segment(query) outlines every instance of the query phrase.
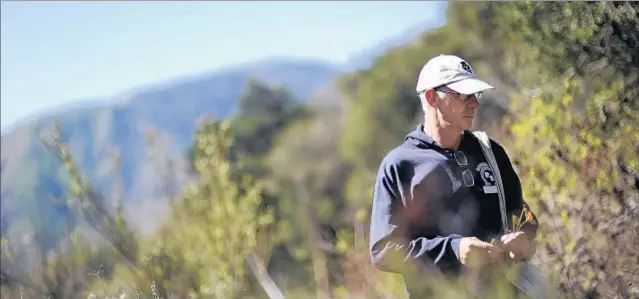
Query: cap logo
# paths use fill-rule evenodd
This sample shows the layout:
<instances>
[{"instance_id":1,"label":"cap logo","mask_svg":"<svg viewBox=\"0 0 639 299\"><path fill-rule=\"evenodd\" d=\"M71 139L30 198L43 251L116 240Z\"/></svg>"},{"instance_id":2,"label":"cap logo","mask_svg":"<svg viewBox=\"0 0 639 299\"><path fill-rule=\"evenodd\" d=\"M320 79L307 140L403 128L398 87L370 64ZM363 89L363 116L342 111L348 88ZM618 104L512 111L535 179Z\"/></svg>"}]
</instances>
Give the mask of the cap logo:
<instances>
[{"instance_id":1,"label":"cap logo","mask_svg":"<svg viewBox=\"0 0 639 299\"><path fill-rule=\"evenodd\" d=\"M460 64L462 69L472 74L474 73L472 69L468 63L464 61L461 61Z\"/></svg>"}]
</instances>

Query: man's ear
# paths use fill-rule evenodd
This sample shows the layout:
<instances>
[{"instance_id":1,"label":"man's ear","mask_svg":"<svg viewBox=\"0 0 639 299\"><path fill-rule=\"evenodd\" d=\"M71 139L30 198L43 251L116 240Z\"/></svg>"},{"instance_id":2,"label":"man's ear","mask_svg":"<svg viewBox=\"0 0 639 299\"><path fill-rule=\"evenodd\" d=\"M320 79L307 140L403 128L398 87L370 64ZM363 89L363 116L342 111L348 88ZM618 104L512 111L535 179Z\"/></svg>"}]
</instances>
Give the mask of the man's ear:
<instances>
[{"instance_id":1,"label":"man's ear","mask_svg":"<svg viewBox=\"0 0 639 299\"><path fill-rule=\"evenodd\" d=\"M429 89L424 92L424 97L430 106L437 108L438 106L438 97L436 91L432 89Z\"/></svg>"}]
</instances>

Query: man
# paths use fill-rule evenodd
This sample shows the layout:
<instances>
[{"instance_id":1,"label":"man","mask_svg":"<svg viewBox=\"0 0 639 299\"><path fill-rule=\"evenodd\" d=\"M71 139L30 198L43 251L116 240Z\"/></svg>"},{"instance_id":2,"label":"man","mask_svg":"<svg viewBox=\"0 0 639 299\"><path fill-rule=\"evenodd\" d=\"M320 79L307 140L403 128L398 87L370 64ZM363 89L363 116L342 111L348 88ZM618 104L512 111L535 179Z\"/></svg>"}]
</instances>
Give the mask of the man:
<instances>
[{"instance_id":1,"label":"man","mask_svg":"<svg viewBox=\"0 0 639 299\"><path fill-rule=\"evenodd\" d=\"M534 240L537 229L537 218L530 212L531 222L524 225L520 231L503 234L497 187L495 177L481 150L481 145L470 131L483 92L495 88L479 79L472 67L461 58L451 55L440 55L427 62L420 72L416 89L424 109L425 121L406 136L403 143L390 151L382 160L375 183L370 228L370 247L372 261L378 269L403 275L404 281L411 298L427 298L430 292L427 286L434 276L457 277L461 274L480 273L505 259L528 260L534 255ZM514 216L528 207L523 201L520 181L504 149L492 139L491 144L502 177L507 211ZM493 238L498 242L491 244Z\"/></svg>"}]
</instances>

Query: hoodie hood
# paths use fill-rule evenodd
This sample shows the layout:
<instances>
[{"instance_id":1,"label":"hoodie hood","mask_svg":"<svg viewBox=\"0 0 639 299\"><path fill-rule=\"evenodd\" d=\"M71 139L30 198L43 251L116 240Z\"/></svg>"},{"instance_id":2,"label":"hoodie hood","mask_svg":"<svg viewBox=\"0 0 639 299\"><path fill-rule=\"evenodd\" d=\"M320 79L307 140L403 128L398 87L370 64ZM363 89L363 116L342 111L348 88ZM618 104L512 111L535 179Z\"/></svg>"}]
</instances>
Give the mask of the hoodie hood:
<instances>
[{"instance_id":1,"label":"hoodie hood","mask_svg":"<svg viewBox=\"0 0 639 299\"><path fill-rule=\"evenodd\" d=\"M432 145L437 145L437 143L429 136L424 132L424 125L420 124L412 131L406 135L404 141L420 148L426 148Z\"/></svg>"},{"instance_id":2,"label":"hoodie hood","mask_svg":"<svg viewBox=\"0 0 639 299\"><path fill-rule=\"evenodd\" d=\"M406 135L404 141L406 143L408 143L421 149L431 148L433 147L442 148L441 145L424 132L424 125L420 124L411 132ZM463 143L469 133L469 131L463 131L462 141Z\"/></svg>"}]
</instances>

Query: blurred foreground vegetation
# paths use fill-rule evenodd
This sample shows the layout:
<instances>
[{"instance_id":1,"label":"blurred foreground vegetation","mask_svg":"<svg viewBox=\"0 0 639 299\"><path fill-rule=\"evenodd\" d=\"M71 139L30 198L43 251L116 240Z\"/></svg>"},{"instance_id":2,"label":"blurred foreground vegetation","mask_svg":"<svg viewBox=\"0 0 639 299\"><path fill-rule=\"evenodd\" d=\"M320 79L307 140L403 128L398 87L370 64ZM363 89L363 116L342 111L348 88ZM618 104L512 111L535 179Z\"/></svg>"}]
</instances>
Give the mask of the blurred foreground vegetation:
<instances>
[{"instance_id":1,"label":"blurred foreground vegetation","mask_svg":"<svg viewBox=\"0 0 639 299\"><path fill-rule=\"evenodd\" d=\"M1 298L123 298L211 298L404 298L402 278L375 270L370 263L367 236L367 219L376 169L382 156L422 119L421 108L414 91L415 76L425 61L441 53L453 53L465 58L498 89L485 97L476 127L487 131L505 146L520 174L526 198L540 220L539 247L534 261L567 298L639 298L639 61L639 5L635 2L467 2L450 2L447 25L425 33L411 44L392 50L378 60L373 68L345 76L339 83L345 99L334 105L312 107L296 105L286 90L269 88L254 81L241 99L239 115L230 121L203 121L188 153L190 184L178 188L173 186L172 171L166 172L163 194L171 207L169 218L151 235L141 235L130 228L121 212L116 183L111 194L99 194L83 177L65 143L64 133L54 130L45 143L64 163L69 180L68 197L56 200L71 207L76 218L92 229L71 231L52 253L40 249L37 230L29 240L32 251L19 251L5 238L2 244ZM440 298L464 298L449 292Z\"/></svg>"}]
</instances>

